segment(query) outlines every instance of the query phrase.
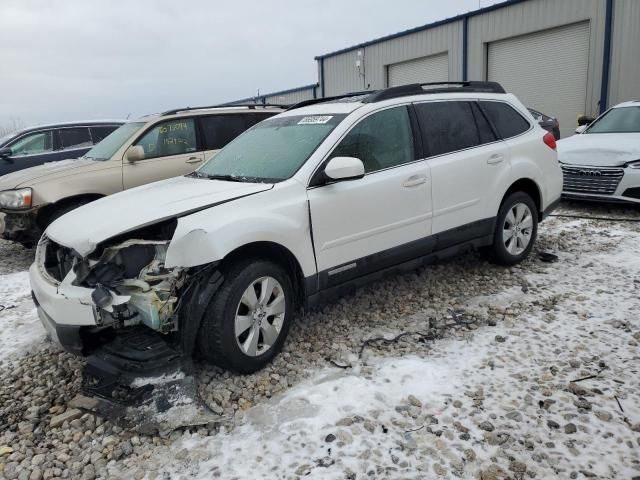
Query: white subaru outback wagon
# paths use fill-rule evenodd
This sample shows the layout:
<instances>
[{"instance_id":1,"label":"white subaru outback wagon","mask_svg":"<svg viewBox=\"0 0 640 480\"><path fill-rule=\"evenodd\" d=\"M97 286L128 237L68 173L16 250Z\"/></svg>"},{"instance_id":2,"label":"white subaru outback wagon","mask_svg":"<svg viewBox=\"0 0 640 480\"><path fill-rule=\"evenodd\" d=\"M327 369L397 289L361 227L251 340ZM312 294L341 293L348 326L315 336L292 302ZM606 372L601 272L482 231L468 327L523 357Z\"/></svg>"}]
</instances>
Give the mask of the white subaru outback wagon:
<instances>
[{"instance_id":1,"label":"white subaru outback wagon","mask_svg":"<svg viewBox=\"0 0 640 480\"><path fill-rule=\"evenodd\" d=\"M34 299L44 326L67 350L84 355L133 329L164 338L165 343L187 355L198 352L205 360L241 372L253 372L269 362L282 346L297 308L309 307L386 273L413 268L473 247L488 250L495 261L509 266L526 258L535 242L538 223L555 207L561 195L562 178L553 135L543 130L517 98L490 81L434 85L415 84L344 97L306 101L249 129L192 174L147 185L95 201L56 220L43 234L30 275Z\"/></svg>"}]
</instances>

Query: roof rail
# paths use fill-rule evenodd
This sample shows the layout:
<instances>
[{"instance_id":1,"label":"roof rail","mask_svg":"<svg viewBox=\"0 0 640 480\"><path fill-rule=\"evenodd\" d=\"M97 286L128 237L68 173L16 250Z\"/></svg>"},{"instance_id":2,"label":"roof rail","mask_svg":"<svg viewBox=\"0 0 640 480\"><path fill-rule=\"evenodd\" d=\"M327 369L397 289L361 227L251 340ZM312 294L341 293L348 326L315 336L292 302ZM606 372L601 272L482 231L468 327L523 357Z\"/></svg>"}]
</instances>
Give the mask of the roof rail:
<instances>
[{"instance_id":1,"label":"roof rail","mask_svg":"<svg viewBox=\"0 0 640 480\"><path fill-rule=\"evenodd\" d=\"M394 87L389 88L375 92L364 100L363 103L373 103L385 100L399 97L429 93L474 92L497 93L503 94L507 92L498 82L482 81L465 81L463 82L436 82L416 84L411 84ZM436 87L443 86L442 88L429 88L425 89L424 87Z\"/></svg>"},{"instance_id":2,"label":"roof rail","mask_svg":"<svg viewBox=\"0 0 640 480\"><path fill-rule=\"evenodd\" d=\"M245 104L223 105L204 106L194 107L187 107L174 109L163 112L159 115L172 115L177 113L195 110L212 109L227 109L237 107L247 107L250 109L254 109L258 107L277 107L287 109L289 105L280 104L262 103L256 104Z\"/></svg>"},{"instance_id":3,"label":"roof rail","mask_svg":"<svg viewBox=\"0 0 640 480\"><path fill-rule=\"evenodd\" d=\"M375 90L370 90L368 91L363 91L346 93L346 94L328 97L323 97L301 101L288 107L286 111L291 110L314 104L327 102L344 98L348 98L352 97L365 95L369 95L376 92Z\"/></svg>"}]
</instances>

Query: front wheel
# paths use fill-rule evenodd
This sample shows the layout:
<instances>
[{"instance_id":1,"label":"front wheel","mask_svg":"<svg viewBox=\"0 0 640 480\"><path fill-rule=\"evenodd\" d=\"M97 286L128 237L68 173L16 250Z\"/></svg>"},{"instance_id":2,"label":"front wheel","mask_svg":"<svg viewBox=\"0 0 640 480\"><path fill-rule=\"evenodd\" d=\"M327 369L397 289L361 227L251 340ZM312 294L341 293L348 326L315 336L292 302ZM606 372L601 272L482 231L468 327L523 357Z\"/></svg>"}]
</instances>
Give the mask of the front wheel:
<instances>
[{"instance_id":1,"label":"front wheel","mask_svg":"<svg viewBox=\"0 0 640 480\"><path fill-rule=\"evenodd\" d=\"M275 263L264 260L249 260L236 265L225 272L225 280L206 309L198 340L199 354L209 362L243 373L252 373L262 368L271 361L280 350L286 338L294 312L294 294L290 278L286 271Z\"/></svg>"},{"instance_id":2,"label":"front wheel","mask_svg":"<svg viewBox=\"0 0 640 480\"><path fill-rule=\"evenodd\" d=\"M535 204L531 197L523 192L517 192L510 195L503 203L498 213L492 247L492 257L498 263L505 265L512 265L520 262L528 256L535 242L537 234L538 219Z\"/></svg>"}]
</instances>

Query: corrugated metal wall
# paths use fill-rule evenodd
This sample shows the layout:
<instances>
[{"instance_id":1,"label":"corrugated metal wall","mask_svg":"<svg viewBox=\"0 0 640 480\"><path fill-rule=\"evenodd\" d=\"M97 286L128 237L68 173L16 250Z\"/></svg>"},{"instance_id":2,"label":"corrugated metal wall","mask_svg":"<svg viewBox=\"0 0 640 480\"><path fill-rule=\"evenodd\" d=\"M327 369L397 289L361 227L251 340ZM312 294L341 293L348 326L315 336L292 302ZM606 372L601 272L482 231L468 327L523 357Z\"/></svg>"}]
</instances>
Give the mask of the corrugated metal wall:
<instances>
[{"instance_id":1,"label":"corrugated metal wall","mask_svg":"<svg viewBox=\"0 0 640 480\"><path fill-rule=\"evenodd\" d=\"M387 87L386 69L388 65L421 57L444 53L448 53L449 59L449 79L462 78L462 21L457 21L427 30L418 32L326 58L324 60L324 68L325 96L337 95L348 92L383 88ZM357 67L357 60L361 60L361 68ZM358 51L362 52L362 56L358 56Z\"/></svg>"},{"instance_id":2,"label":"corrugated metal wall","mask_svg":"<svg viewBox=\"0 0 640 480\"><path fill-rule=\"evenodd\" d=\"M613 14L613 31L609 91L609 106L628 100L640 100L640 0L615 0Z\"/></svg>"},{"instance_id":3,"label":"corrugated metal wall","mask_svg":"<svg viewBox=\"0 0 640 480\"><path fill-rule=\"evenodd\" d=\"M468 41L468 79L486 79L487 53L487 44L494 41L583 21L590 21L589 59L587 75L586 108L588 114L597 114L602 74L605 21L605 9L606 5L604 0L531 0L526 2L504 7L481 15L474 16L469 19ZM553 88L553 79L549 79L549 88ZM554 53L549 51L550 57Z\"/></svg>"},{"instance_id":4,"label":"corrugated metal wall","mask_svg":"<svg viewBox=\"0 0 640 480\"><path fill-rule=\"evenodd\" d=\"M265 95L266 103L285 104L294 104L305 100L314 99L314 87L310 87L303 90L300 90L282 93L270 94Z\"/></svg>"}]
</instances>

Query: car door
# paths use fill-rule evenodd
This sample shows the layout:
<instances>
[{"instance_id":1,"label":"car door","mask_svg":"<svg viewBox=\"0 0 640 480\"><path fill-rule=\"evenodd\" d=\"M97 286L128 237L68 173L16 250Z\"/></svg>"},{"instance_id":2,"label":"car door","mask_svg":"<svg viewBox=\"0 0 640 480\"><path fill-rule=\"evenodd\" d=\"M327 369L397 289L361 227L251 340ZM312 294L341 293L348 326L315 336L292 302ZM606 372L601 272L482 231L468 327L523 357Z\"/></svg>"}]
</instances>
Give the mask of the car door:
<instances>
[{"instance_id":1,"label":"car door","mask_svg":"<svg viewBox=\"0 0 640 480\"><path fill-rule=\"evenodd\" d=\"M432 177L433 220L432 229L438 240L436 248L441 249L479 237L492 234L494 218L497 214L495 197L504 195L504 185L510 177L510 164L508 150L505 145L498 137L475 101L431 101L414 104Z\"/></svg>"},{"instance_id":2,"label":"car door","mask_svg":"<svg viewBox=\"0 0 640 480\"><path fill-rule=\"evenodd\" d=\"M325 161L338 156L357 157L365 164L365 176L359 179L325 184L316 183L321 170L315 174L308 190L314 246L319 274L319 288L326 288L422 255L430 250L431 216L431 187L428 163L422 159L414 142L412 124L407 106L397 106L372 113L357 123L346 135Z\"/></svg>"},{"instance_id":3,"label":"car door","mask_svg":"<svg viewBox=\"0 0 640 480\"><path fill-rule=\"evenodd\" d=\"M125 189L189 173L196 169L204 161L204 154L198 146L195 118L191 117L185 118L175 118L157 123L152 126L138 139L132 144L136 146L142 146L144 153L144 159L133 162L123 159L123 184Z\"/></svg>"},{"instance_id":4,"label":"car door","mask_svg":"<svg viewBox=\"0 0 640 480\"><path fill-rule=\"evenodd\" d=\"M27 133L13 140L6 146L12 149L11 155L0 159L0 175L2 175L40 165L48 161L52 161L56 160L57 139L51 129Z\"/></svg>"}]
</instances>

